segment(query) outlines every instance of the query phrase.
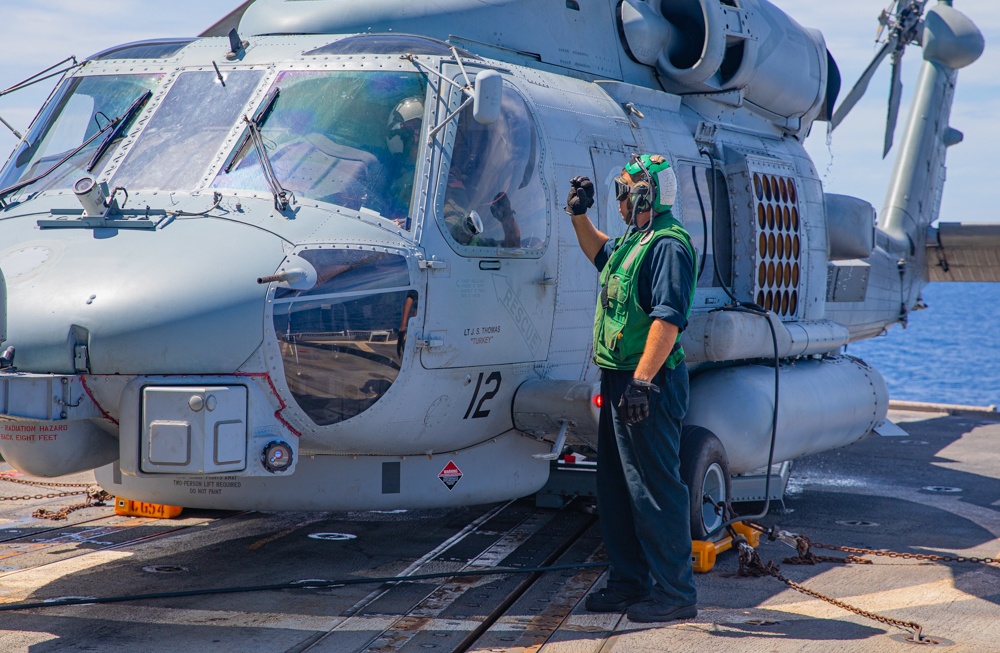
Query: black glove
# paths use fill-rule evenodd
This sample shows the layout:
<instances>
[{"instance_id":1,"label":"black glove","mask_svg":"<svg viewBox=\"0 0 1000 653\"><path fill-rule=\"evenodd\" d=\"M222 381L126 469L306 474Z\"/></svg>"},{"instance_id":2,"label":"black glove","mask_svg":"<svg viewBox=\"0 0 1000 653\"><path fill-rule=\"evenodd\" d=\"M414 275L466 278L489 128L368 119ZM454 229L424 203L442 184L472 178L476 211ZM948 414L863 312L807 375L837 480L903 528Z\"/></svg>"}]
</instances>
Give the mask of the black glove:
<instances>
[{"instance_id":1,"label":"black glove","mask_svg":"<svg viewBox=\"0 0 1000 653\"><path fill-rule=\"evenodd\" d=\"M397 351L397 356L401 359L405 345L407 329L401 329L398 334L397 345L396 349Z\"/></svg>"},{"instance_id":2,"label":"black glove","mask_svg":"<svg viewBox=\"0 0 1000 653\"><path fill-rule=\"evenodd\" d=\"M566 213L570 215L582 215L586 213L589 208L593 206L595 197L594 186L592 182L588 177L582 176L577 176L570 180L571 189L568 195L567 202L565 209Z\"/></svg>"},{"instance_id":3,"label":"black glove","mask_svg":"<svg viewBox=\"0 0 1000 653\"><path fill-rule=\"evenodd\" d=\"M639 380L633 378L629 383L618 404L618 409L623 414L627 425L632 425L642 421L649 416L649 399L651 390L660 393L660 388L652 383Z\"/></svg>"}]
</instances>

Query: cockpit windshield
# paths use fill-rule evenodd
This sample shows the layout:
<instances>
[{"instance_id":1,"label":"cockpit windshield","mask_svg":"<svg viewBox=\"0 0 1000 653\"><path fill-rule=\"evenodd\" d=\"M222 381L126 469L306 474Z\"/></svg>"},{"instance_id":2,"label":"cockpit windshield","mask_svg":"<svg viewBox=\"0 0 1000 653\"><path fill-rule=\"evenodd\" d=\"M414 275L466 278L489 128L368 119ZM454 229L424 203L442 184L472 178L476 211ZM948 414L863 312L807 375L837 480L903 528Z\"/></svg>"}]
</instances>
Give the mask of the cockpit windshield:
<instances>
[{"instance_id":1,"label":"cockpit windshield","mask_svg":"<svg viewBox=\"0 0 1000 653\"><path fill-rule=\"evenodd\" d=\"M6 188L44 173L107 125L110 121L126 112L136 100L156 87L161 75L104 75L73 78L65 81L56 92L0 174L0 188ZM27 186L25 190L30 193L50 189L68 189L81 177L90 173L86 168L91 167L95 175L100 171L114 147L113 142L91 166L91 160L102 145L102 139L98 138L74 154L50 174ZM125 134L123 130L115 136L119 138Z\"/></svg>"},{"instance_id":2,"label":"cockpit windshield","mask_svg":"<svg viewBox=\"0 0 1000 653\"><path fill-rule=\"evenodd\" d=\"M272 88L281 90L260 130L271 165L280 184L298 197L328 202L352 209L367 208L407 229L417 157L423 125L426 79L422 75L408 72L339 71L334 72L290 71L279 74ZM268 191L269 187L252 147L244 147L218 175L212 185L216 188Z\"/></svg>"},{"instance_id":3,"label":"cockpit windshield","mask_svg":"<svg viewBox=\"0 0 1000 653\"><path fill-rule=\"evenodd\" d=\"M233 70L222 76L210 70L185 72L179 75L113 179L115 184L131 190L188 190L201 184L214 157L233 128L247 103L263 77L264 72L255 70Z\"/></svg>"}]
</instances>

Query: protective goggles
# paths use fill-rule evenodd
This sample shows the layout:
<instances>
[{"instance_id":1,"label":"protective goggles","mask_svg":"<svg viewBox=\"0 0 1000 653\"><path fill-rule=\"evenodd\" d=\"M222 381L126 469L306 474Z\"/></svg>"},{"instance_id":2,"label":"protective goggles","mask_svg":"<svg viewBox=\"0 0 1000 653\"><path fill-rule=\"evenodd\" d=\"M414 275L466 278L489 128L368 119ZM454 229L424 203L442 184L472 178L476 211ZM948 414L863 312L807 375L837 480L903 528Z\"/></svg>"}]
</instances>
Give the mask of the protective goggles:
<instances>
[{"instance_id":1,"label":"protective goggles","mask_svg":"<svg viewBox=\"0 0 1000 653\"><path fill-rule=\"evenodd\" d=\"M648 193L649 189L649 184L642 182L632 185L627 182L621 177L616 177L614 180L616 200L620 202L625 200L631 195L638 195L642 196Z\"/></svg>"}]
</instances>

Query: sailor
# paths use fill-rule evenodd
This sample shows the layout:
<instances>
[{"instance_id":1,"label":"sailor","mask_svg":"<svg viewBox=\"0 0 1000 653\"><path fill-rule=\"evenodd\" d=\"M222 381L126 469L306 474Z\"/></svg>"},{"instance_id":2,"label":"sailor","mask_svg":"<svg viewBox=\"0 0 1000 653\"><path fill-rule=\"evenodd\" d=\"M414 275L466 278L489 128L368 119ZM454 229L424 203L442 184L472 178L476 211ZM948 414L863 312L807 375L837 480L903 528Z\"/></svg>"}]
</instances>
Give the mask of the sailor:
<instances>
[{"instance_id":1,"label":"sailor","mask_svg":"<svg viewBox=\"0 0 1000 653\"><path fill-rule=\"evenodd\" d=\"M611 563L606 587L586 597L586 609L596 612L625 612L633 622L658 622L697 616L696 591L693 578L688 489L680 478L679 461L681 421L687 411L689 383L679 338L687 323L695 287L695 254L688 233L670 212L678 188L674 172L662 155L635 155L614 183L621 216L628 226L626 234L614 241L595 228L586 213L594 201L594 185L586 176L572 179L566 207L581 247L600 272L600 293L594 325L594 360L602 371L598 450L597 489L602 537Z\"/></svg>"}]
</instances>

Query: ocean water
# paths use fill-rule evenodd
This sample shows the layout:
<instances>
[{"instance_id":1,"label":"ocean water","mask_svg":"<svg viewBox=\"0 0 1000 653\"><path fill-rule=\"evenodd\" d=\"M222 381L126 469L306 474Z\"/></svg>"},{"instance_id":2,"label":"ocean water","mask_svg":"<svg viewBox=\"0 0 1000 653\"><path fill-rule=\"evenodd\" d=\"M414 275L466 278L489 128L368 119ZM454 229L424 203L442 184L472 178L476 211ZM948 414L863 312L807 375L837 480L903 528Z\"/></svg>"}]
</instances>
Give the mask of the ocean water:
<instances>
[{"instance_id":1,"label":"ocean water","mask_svg":"<svg viewBox=\"0 0 1000 653\"><path fill-rule=\"evenodd\" d=\"M911 313L908 326L904 329L896 325L886 335L849 345L846 353L862 358L879 370L885 379L892 399L984 406L1000 405L1000 283L931 283L922 292L927 309Z\"/></svg>"}]
</instances>

